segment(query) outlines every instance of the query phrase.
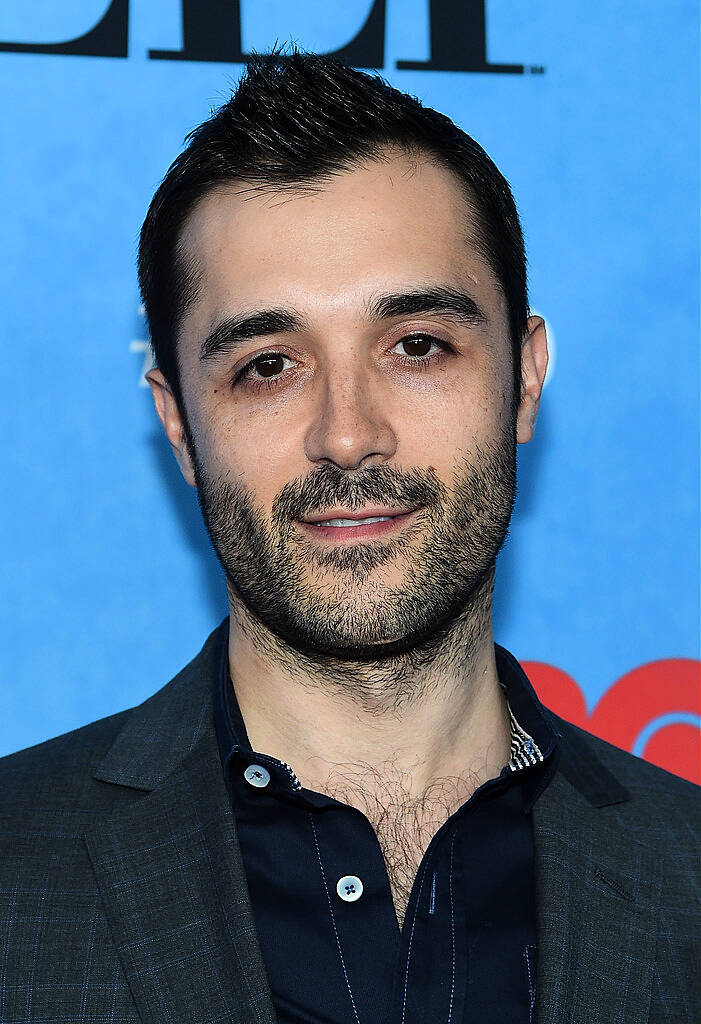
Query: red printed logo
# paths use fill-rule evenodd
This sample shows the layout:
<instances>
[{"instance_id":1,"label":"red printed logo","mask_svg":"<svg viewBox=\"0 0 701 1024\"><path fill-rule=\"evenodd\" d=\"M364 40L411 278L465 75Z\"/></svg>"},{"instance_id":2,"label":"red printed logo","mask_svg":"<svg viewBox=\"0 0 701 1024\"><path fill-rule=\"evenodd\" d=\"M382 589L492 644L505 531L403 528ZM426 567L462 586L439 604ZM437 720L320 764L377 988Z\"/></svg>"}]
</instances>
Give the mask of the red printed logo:
<instances>
[{"instance_id":1,"label":"red printed logo","mask_svg":"<svg viewBox=\"0 0 701 1024\"><path fill-rule=\"evenodd\" d=\"M692 659L665 659L645 664L625 674L607 690L591 713L587 712L584 696L575 680L561 669L541 662L522 662L523 667L543 703L561 717L611 743L677 775L701 785L701 663Z\"/></svg>"}]
</instances>

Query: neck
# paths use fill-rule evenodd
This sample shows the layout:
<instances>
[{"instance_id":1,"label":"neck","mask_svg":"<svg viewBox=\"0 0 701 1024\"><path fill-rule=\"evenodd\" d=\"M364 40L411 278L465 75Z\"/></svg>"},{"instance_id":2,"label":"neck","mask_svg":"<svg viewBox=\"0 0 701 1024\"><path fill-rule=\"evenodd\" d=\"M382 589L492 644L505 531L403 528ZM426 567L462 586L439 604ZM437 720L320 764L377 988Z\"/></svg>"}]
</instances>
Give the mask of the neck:
<instances>
[{"instance_id":1,"label":"neck","mask_svg":"<svg viewBox=\"0 0 701 1024\"><path fill-rule=\"evenodd\" d=\"M323 665L283 644L247 612L236 598L230 597L231 620L229 650L230 674L253 749L289 762L304 787L336 795L345 788L380 798L379 789L401 785L406 800L419 800L439 782L449 781L460 803L508 762L510 723L506 701L498 683L491 620L493 574L438 642L382 661L332 663L324 657Z\"/></svg>"}]
</instances>

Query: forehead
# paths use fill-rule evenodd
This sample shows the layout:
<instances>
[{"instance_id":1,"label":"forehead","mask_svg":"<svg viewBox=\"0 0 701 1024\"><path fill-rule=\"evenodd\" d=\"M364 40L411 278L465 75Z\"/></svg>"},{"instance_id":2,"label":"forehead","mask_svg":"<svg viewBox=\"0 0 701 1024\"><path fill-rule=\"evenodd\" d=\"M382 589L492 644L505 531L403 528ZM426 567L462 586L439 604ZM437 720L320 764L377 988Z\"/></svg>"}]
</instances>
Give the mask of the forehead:
<instances>
[{"instance_id":1,"label":"forehead","mask_svg":"<svg viewBox=\"0 0 701 1024\"><path fill-rule=\"evenodd\" d=\"M460 181L452 172L426 159L414 159L399 153L384 160L367 161L329 179L294 188L257 188L246 182L232 184L207 195L190 215L181 238L181 247L195 265L199 282L198 296L187 319L203 329L224 310L260 304L261 300L304 305L310 314L356 308L373 292L424 282L470 286L498 313L502 293L477 249L474 216Z\"/></svg>"}]
</instances>

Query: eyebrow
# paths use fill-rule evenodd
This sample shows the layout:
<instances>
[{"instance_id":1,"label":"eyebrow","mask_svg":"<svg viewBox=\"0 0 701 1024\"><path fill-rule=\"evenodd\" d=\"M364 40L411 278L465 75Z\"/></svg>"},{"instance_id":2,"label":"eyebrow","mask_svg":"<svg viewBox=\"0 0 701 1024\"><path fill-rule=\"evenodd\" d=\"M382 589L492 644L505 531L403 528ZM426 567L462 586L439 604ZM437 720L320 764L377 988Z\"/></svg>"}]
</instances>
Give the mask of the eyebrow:
<instances>
[{"instance_id":1,"label":"eyebrow","mask_svg":"<svg viewBox=\"0 0 701 1024\"><path fill-rule=\"evenodd\" d=\"M404 316L438 314L468 326L488 324L487 316L470 295L458 289L446 287L435 287L427 289L417 289L381 295L368 304L365 311L369 320L376 322ZM311 328L304 318L291 309L273 308L227 318L216 325L203 341L200 350L200 361L208 361L233 352L251 338L271 336L283 333L300 333Z\"/></svg>"}]
</instances>

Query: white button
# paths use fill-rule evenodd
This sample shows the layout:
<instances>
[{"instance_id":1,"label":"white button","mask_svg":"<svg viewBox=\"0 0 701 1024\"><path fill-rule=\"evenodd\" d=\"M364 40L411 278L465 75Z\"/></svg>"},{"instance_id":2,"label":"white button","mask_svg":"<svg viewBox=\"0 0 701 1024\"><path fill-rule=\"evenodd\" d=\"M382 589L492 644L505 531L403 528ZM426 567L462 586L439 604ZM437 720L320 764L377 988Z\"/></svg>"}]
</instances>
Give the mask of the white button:
<instances>
[{"instance_id":1,"label":"white button","mask_svg":"<svg viewBox=\"0 0 701 1024\"><path fill-rule=\"evenodd\" d=\"M363 885L361 880L356 876L349 875L341 877L338 881L336 889L340 898L346 902L353 902L361 897L363 890Z\"/></svg>"},{"instance_id":2,"label":"white button","mask_svg":"<svg viewBox=\"0 0 701 1024\"><path fill-rule=\"evenodd\" d=\"M263 767L259 765L253 764L246 768L244 773L244 777L248 783L255 787L262 788L268 785L270 778L269 772Z\"/></svg>"}]
</instances>

